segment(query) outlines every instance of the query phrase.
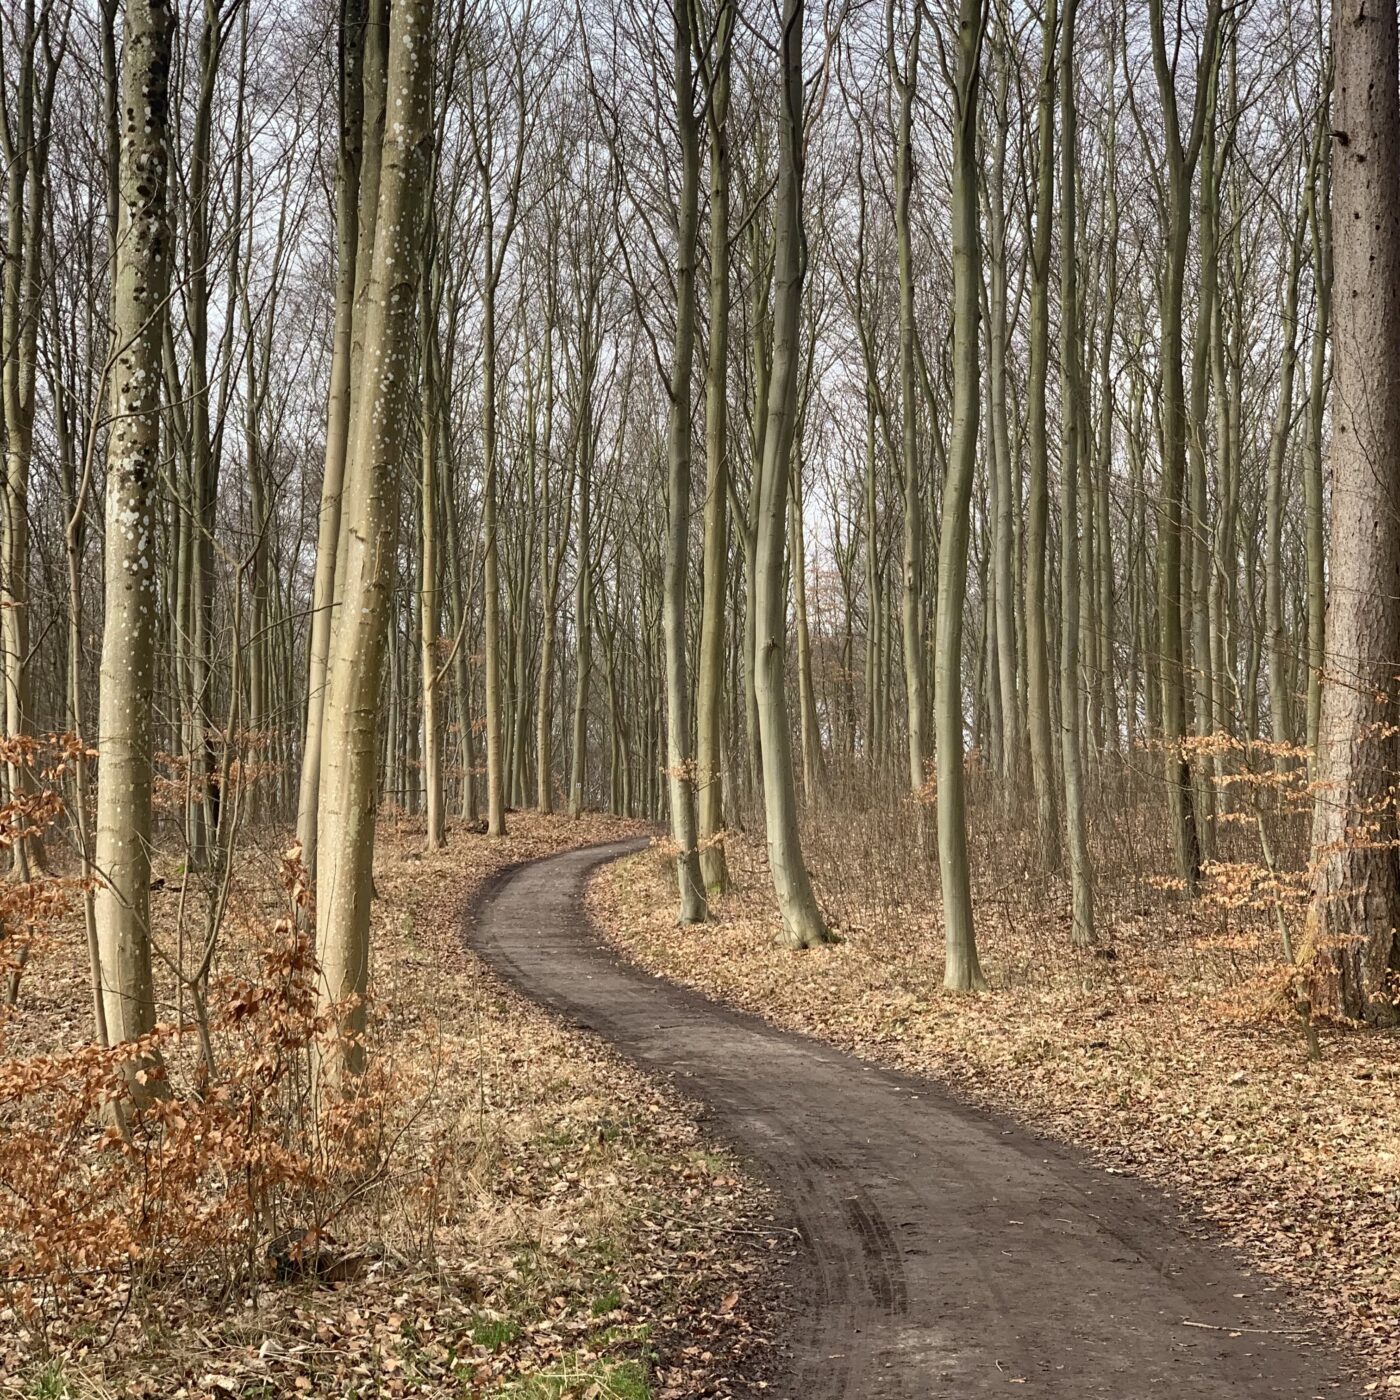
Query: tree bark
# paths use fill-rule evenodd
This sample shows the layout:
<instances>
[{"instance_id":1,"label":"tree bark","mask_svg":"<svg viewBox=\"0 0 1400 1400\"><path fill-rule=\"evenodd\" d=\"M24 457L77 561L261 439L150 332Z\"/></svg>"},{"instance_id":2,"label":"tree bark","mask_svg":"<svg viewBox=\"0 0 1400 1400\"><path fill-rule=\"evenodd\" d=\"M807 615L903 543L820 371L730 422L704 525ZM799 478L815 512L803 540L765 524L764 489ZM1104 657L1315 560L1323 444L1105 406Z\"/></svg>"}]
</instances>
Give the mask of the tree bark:
<instances>
[{"instance_id":1,"label":"tree bark","mask_svg":"<svg viewBox=\"0 0 1400 1400\"><path fill-rule=\"evenodd\" d=\"M984 0L960 0L954 85L952 221L953 257L953 415L940 533L934 703L937 752L938 849L946 948L944 987L955 992L986 987L977 952L971 894L964 787L962 650L971 508L979 418L979 246L977 188L977 137L979 70L985 15Z\"/></svg>"},{"instance_id":2,"label":"tree bark","mask_svg":"<svg viewBox=\"0 0 1400 1400\"><path fill-rule=\"evenodd\" d=\"M783 574L791 458L796 419L805 246L802 223L803 102L802 44L803 0L783 0L781 49L780 146L776 199L772 361L761 466L754 580L756 633L754 664L769 864L783 921L781 940L787 948L805 948L829 941L802 854L798 825L785 678L787 611Z\"/></svg>"},{"instance_id":3,"label":"tree bark","mask_svg":"<svg viewBox=\"0 0 1400 1400\"><path fill-rule=\"evenodd\" d=\"M127 0L121 102L120 229L115 267L113 393L107 452L105 598L98 733L99 762L95 862L100 881L95 908L108 1035L114 1044L147 1036L156 1025L149 915L150 858L152 827L153 681L156 608L154 522L161 465L162 332L170 274L167 181L168 86L174 19L163 0ZM132 1064L127 1078L138 1106L160 1091L160 1072L150 1057Z\"/></svg>"},{"instance_id":4,"label":"tree bark","mask_svg":"<svg viewBox=\"0 0 1400 1400\"><path fill-rule=\"evenodd\" d=\"M1039 849L1043 868L1052 873L1060 868L1062 851L1055 799L1055 773L1052 741L1047 599L1049 489L1046 398L1049 356L1049 286L1054 184L1054 112L1058 9L1056 0L1046 0L1042 25L1042 53L1037 114L1037 155L1033 234L1030 253L1031 268L1029 377L1027 391L1027 430L1030 465L1027 502L1025 604L1028 724Z\"/></svg>"},{"instance_id":5,"label":"tree bark","mask_svg":"<svg viewBox=\"0 0 1400 1400\"><path fill-rule=\"evenodd\" d=\"M314 878L317 860L317 826L326 676L334 620L336 567L352 395L351 361L359 237L360 165L364 103L362 70L365 38L365 0L342 0L338 36L338 95L340 128L336 188L336 267L335 316L327 407L327 425L309 639L307 707L298 800L297 833L303 864Z\"/></svg>"},{"instance_id":6,"label":"tree bark","mask_svg":"<svg viewBox=\"0 0 1400 1400\"><path fill-rule=\"evenodd\" d=\"M417 282L422 270L420 241L431 160L432 0L398 0L390 20L387 105L396 115L384 133L371 271L363 301L363 387L357 396L348 456L343 588L329 667L325 720L325 756L318 821L320 857L317 885L317 952L322 978L322 1004L342 1008L337 1039L321 1069L332 1081L364 1066L365 1001L369 976L369 925L377 788L376 770L381 668L389 613L400 467L413 401L412 366L418 313Z\"/></svg>"},{"instance_id":7,"label":"tree bark","mask_svg":"<svg viewBox=\"0 0 1400 1400\"><path fill-rule=\"evenodd\" d=\"M672 0L674 23L674 91L681 152L681 184L678 209L675 337L670 375L665 582L663 601L666 665L667 772L672 838L675 848L681 924L704 922L708 912L700 866L694 797L695 776L691 745L686 647L686 598L691 482L691 383L693 372L695 324L695 284L698 229L699 146L694 104L689 0Z\"/></svg>"},{"instance_id":8,"label":"tree bark","mask_svg":"<svg viewBox=\"0 0 1400 1400\"><path fill-rule=\"evenodd\" d=\"M1083 441L1085 424L1077 259L1078 255L1076 194L1077 112L1074 85L1074 38L1079 0L1065 0L1059 79L1061 123L1061 463L1060 566L1061 588L1061 642L1060 659L1061 737L1065 822L1072 901L1071 943L1086 948L1094 942L1093 894L1086 825L1081 727L1083 700L1080 684L1080 595L1082 584L1079 540L1078 485L1088 458Z\"/></svg>"},{"instance_id":9,"label":"tree bark","mask_svg":"<svg viewBox=\"0 0 1400 1400\"><path fill-rule=\"evenodd\" d=\"M734 19L734 0L722 0L716 24L717 55L709 92L710 170L710 308L705 420L706 440L706 476L703 546L703 590L696 726L696 757L701 874L709 895L723 894L729 884L724 842L723 768L721 751L728 552L728 469L729 235L729 57Z\"/></svg>"},{"instance_id":10,"label":"tree bark","mask_svg":"<svg viewBox=\"0 0 1400 1400\"><path fill-rule=\"evenodd\" d=\"M1318 755L1318 792L1313 828L1313 885L1307 932L1316 1007L1378 1021L1395 1020L1395 998L1389 979L1400 966L1400 861L1392 790L1398 760L1395 662L1400 653L1400 460L1394 448L1400 441L1400 124L1396 6L1371 0L1338 0L1333 9L1335 72L1333 211L1335 219L1334 420L1332 447L1331 595L1326 622L1326 649Z\"/></svg>"}]
</instances>

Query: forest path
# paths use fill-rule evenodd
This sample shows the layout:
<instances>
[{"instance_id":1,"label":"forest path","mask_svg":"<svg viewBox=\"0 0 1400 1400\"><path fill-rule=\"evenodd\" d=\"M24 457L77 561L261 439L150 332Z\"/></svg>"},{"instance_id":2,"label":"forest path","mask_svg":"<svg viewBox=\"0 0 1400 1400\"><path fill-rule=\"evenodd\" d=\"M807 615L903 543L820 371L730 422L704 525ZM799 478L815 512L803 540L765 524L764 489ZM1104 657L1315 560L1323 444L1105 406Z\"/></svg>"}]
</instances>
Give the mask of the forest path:
<instances>
[{"instance_id":1,"label":"forest path","mask_svg":"<svg viewBox=\"0 0 1400 1400\"><path fill-rule=\"evenodd\" d=\"M1240 1269L1223 1250L1190 1236L1168 1200L1143 1185L1110 1174L1008 1122L950 1099L937 1085L870 1065L818 1042L774 1028L630 966L594 938L583 903L584 884L595 866L641 847L633 840L561 854L505 872L483 895L470 939L486 961L531 998L605 1038L645 1070L674 1077L681 1092L707 1106L709 1126L757 1164L780 1194L802 1234L790 1374L768 1386L781 1400L970 1400L995 1395L1081 1400L1217 1400L1304 1400L1345 1388L1340 1361L1278 1311L1278 1288Z\"/></svg>"}]
</instances>

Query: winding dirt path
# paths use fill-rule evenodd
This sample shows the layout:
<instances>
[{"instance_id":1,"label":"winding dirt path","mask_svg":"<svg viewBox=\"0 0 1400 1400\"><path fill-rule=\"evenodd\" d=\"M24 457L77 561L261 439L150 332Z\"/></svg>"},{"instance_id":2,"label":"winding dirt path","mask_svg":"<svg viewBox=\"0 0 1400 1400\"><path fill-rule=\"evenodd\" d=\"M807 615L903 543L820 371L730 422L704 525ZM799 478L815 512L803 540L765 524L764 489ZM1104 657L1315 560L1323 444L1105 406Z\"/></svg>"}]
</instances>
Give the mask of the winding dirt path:
<instances>
[{"instance_id":1,"label":"winding dirt path","mask_svg":"<svg viewBox=\"0 0 1400 1400\"><path fill-rule=\"evenodd\" d=\"M606 1038L641 1067L675 1077L683 1093L706 1104L712 1127L760 1166L784 1198L804 1238L797 1283L805 1297L792 1335L793 1374L768 1388L784 1400L976 1400L990 1395L1061 1400L1302 1400L1348 1391L1341 1365L1296 1318L1281 1316L1274 1287L1239 1268L1222 1249L1190 1237L1168 1200L1139 1184L1113 1176L1003 1120L952 1100L934 1084L871 1066L818 1042L779 1030L629 966L595 940L582 903L583 886L594 867L640 847L636 841L572 851L509 871L485 893L470 937L487 961L531 998Z\"/></svg>"}]
</instances>

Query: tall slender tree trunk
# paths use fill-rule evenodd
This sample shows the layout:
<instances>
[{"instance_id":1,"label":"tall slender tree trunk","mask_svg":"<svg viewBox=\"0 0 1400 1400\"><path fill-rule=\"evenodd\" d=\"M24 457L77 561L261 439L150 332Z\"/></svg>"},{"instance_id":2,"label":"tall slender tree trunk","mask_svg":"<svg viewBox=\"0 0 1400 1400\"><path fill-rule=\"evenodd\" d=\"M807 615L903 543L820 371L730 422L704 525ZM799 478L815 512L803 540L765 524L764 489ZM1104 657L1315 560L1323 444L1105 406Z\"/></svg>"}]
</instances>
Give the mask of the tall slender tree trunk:
<instances>
[{"instance_id":1,"label":"tall slender tree trunk","mask_svg":"<svg viewBox=\"0 0 1400 1400\"><path fill-rule=\"evenodd\" d=\"M1328 381L1328 350L1332 302L1332 199L1330 181L1332 160L1329 143L1328 110L1326 104L1318 118L1319 142L1310 218L1313 278L1315 290L1315 321L1311 348L1307 436L1304 460L1304 483L1308 640L1307 742L1314 770L1320 733L1322 677L1325 660L1325 618L1326 596L1323 471L1323 443ZM1328 87L1330 92L1331 68L1328 64Z\"/></svg>"},{"instance_id":2,"label":"tall slender tree trunk","mask_svg":"<svg viewBox=\"0 0 1400 1400\"><path fill-rule=\"evenodd\" d=\"M1283 341L1275 419L1269 442L1266 477L1265 625L1268 640L1271 731L1275 744L1292 744L1294 735L1292 715L1294 649L1285 632L1283 534L1284 502L1284 465L1293 418L1294 385L1296 376L1299 288L1306 224L1301 219L1290 240L1281 313ZM1291 765L1281 755L1275 763L1281 769Z\"/></svg>"},{"instance_id":3,"label":"tall slender tree trunk","mask_svg":"<svg viewBox=\"0 0 1400 1400\"><path fill-rule=\"evenodd\" d=\"M1028 721L1038 840L1043 868L1053 872L1061 867L1061 846L1055 794L1055 771L1052 741L1047 592L1049 487L1048 482L1048 437L1046 403L1049 356L1049 284L1054 185L1054 118L1058 8L1056 0L1045 0L1042 25L1042 52L1037 117L1034 223L1030 252L1031 268L1029 374L1027 390L1027 437L1030 463L1026 527L1025 621L1027 642L1027 691Z\"/></svg>"},{"instance_id":4,"label":"tall slender tree trunk","mask_svg":"<svg viewBox=\"0 0 1400 1400\"><path fill-rule=\"evenodd\" d=\"M470 602L464 580L467 575L462 557L463 551L455 493L449 490L444 492L443 506L448 532L447 572L450 589L450 603L455 642L453 663L454 685L458 709L458 722L462 772L460 810L463 820L474 824L478 819L476 772L476 752L468 637Z\"/></svg>"},{"instance_id":5,"label":"tall slender tree trunk","mask_svg":"<svg viewBox=\"0 0 1400 1400\"><path fill-rule=\"evenodd\" d=\"M783 921L782 942L790 948L806 948L830 938L819 912L802 852L798 825L785 678L787 611L783 573L792 448L796 423L805 247L802 224L803 94L802 54L803 0L784 0L782 12L780 138L776 200L772 360L760 477L755 486L759 501L754 574L756 629L754 663L769 864Z\"/></svg>"},{"instance_id":6,"label":"tall slender tree trunk","mask_svg":"<svg viewBox=\"0 0 1400 1400\"><path fill-rule=\"evenodd\" d=\"M304 865L314 877L317 857L317 818L322 757L322 735L327 667L334 622L336 568L352 394L352 346L359 239L360 164L364 115L363 63L365 36L365 0L342 0L338 34L338 103L340 128L336 185L336 252L335 316L327 409L327 425L309 639L307 708L298 799L297 832Z\"/></svg>"},{"instance_id":7,"label":"tall slender tree trunk","mask_svg":"<svg viewBox=\"0 0 1400 1400\"><path fill-rule=\"evenodd\" d=\"M0 307L0 401L5 441L2 535L0 545L0 647L3 659L5 733L11 741L34 736L31 669L30 522L30 478L33 452L41 295L44 275L41 258L46 216L47 172L52 110L61 52L51 28L58 17L47 9L37 17L31 0L15 21L18 72L14 74L14 109L0 125L0 153L7 167L3 303ZM44 865L44 842L36 829L19 836L12 844L13 873L19 880L29 880L34 867ZM32 794L36 786L27 764L12 761L7 765L11 798Z\"/></svg>"},{"instance_id":8,"label":"tall slender tree trunk","mask_svg":"<svg viewBox=\"0 0 1400 1400\"><path fill-rule=\"evenodd\" d=\"M811 633L807 596L806 551L804 516L805 507L799 454L790 471L789 559L792 581L799 701L798 707L802 760L803 793L810 802L819 791L823 772L822 749L813 671Z\"/></svg>"},{"instance_id":9,"label":"tall slender tree trunk","mask_svg":"<svg viewBox=\"0 0 1400 1400\"><path fill-rule=\"evenodd\" d=\"M1149 0L1154 65L1164 116L1167 168L1166 250L1161 282L1160 331L1162 461L1158 543L1158 615L1162 709L1162 735L1170 821L1178 873L1188 893L1194 894L1199 880L1201 856L1190 765L1185 747L1186 717L1182 595L1182 545L1188 427L1183 369L1182 337L1184 281L1191 229L1190 206L1192 181L1207 123L1213 112L1221 0L1209 0L1201 37L1194 106L1188 135L1183 139L1177 105L1175 64L1171 61L1164 27L1162 0Z\"/></svg>"},{"instance_id":10,"label":"tall slender tree trunk","mask_svg":"<svg viewBox=\"0 0 1400 1400\"><path fill-rule=\"evenodd\" d=\"M686 608L691 481L691 383L693 372L695 324L695 286L698 227L699 145L694 103L689 0L672 0L674 23L674 89L681 154L681 185L678 208L675 339L670 377L670 422L668 438L667 525L663 620L666 661L667 770L672 838L675 848L681 924L703 922L708 912L700 866L695 808L695 778L691 746L686 645Z\"/></svg>"},{"instance_id":11,"label":"tall slender tree trunk","mask_svg":"<svg viewBox=\"0 0 1400 1400\"><path fill-rule=\"evenodd\" d=\"M1024 745L1018 677L1016 620L1015 615L1014 522L1019 509L1020 475L1011 450L1007 400L1008 318L1006 209L1003 173L1007 154L1009 127L1010 53L1003 50L997 61L995 146L987 173L987 193L990 255L988 339L990 458L994 500L991 570L994 612L997 678L1000 689L1001 737L1000 768L1009 793L1024 781Z\"/></svg>"},{"instance_id":12,"label":"tall slender tree trunk","mask_svg":"<svg viewBox=\"0 0 1400 1400\"><path fill-rule=\"evenodd\" d=\"M1200 165L1200 212L1197 242L1200 249L1199 306L1194 333L1186 418L1188 529L1185 536L1186 556L1183 566L1183 623L1190 659L1191 694L1189 708L1196 737L1203 741L1212 733L1215 710L1214 695L1215 681L1209 619L1209 582L1214 550L1206 460L1210 354L1215 337L1212 322L1218 303L1219 255L1219 184L1221 168L1215 157L1219 63L1209 66L1207 114ZM1193 802L1201 859L1208 861L1215 857L1215 790L1209 771L1212 766L1203 759L1196 766Z\"/></svg>"},{"instance_id":13,"label":"tall slender tree trunk","mask_svg":"<svg viewBox=\"0 0 1400 1400\"><path fill-rule=\"evenodd\" d=\"M382 662L390 611L400 467L412 409L414 348L418 315L417 281L422 271L420 240L431 165L430 92L433 74L432 0L397 0L390 21L386 107L397 115L384 132L371 270L363 303L362 391L357 395L348 454L342 604L329 663L324 731L325 753L318 821L320 856L317 883L317 955L321 971L323 1006L339 1010L338 1037L321 1069L333 1080L364 1065L365 1001L369 977L369 923L377 793L376 769Z\"/></svg>"},{"instance_id":14,"label":"tall slender tree trunk","mask_svg":"<svg viewBox=\"0 0 1400 1400\"><path fill-rule=\"evenodd\" d=\"M107 444L105 601L98 736L100 763L97 805L95 863L100 880L95 909L107 1030L113 1044L150 1034L156 1023L149 916L150 856L152 827L153 685L156 600L154 524L160 475L160 387L162 383L162 330L170 277L167 211L168 89L174 19L163 0L127 0L125 22L121 112L120 227L114 277L113 417ZM160 1092L160 1073L150 1064L132 1063L127 1078L137 1104Z\"/></svg>"},{"instance_id":15,"label":"tall slender tree trunk","mask_svg":"<svg viewBox=\"0 0 1400 1400\"><path fill-rule=\"evenodd\" d=\"M696 726L696 756L701 873L710 895L723 894L729 882L723 835L724 821L722 739L728 538L728 431L727 414L729 331L729 56L734 20L734 0L723 0L716 22L716 60L709 93L710 167L710 256L709 339L706 392L706 475L703 546L703 590Z\"/></svg>"},{"instance_id":16,"label":"tall slender tree trunk","mask_svg":"<svg viewBox=\"0 0 1400 1400\"><path fill-rule=\"evenodd\" d=\"M1120 720L1116 683L1115 566L1111 520L1112 472L1115 411L1115 377L1113 354L1119 293L1118 245L1121 230L1117 186L1117 99L1110 103L1105 155L1106 212L1104 313L1098 362L1099 420L1092 506L1100 549L1097 582L1097 613L1100 673L1098 680L1102 718L1108 749L1115 753L1120 750ZM1116 87L1117 39L1109 47L1108 89L1112 94Z\"/></svg>"},{"instance_id":17,"label":"tall slender tree trunk","mask_svg":"<svg viewBox=\"0 0 1400 1400\"><path fill-rule=\"evenodd\" d=\"M876 410L873 385L867 379L866 400L866 447L863 504L866 614L865 655L865 704L863 734L863 750L867 763L878 764L884 760L880 734L886 711L881 691L880 654L882 599L879 570L876 428Z\"/></svg>"},{"instance_id":18,"label":"tall slender tree trunk","mask_svg":"<svg viewBox=\"0 0 1400 1400\"><path fill-rule=\"evenodd\" d=\"M441 412L434 346L437 333L436 254L426 257L422 278L420 319L421 339L421 474L420 478L421 594L419 603L424 785L427 850L439 849L446 845L444 772L439 694L440 690L438 559L439 439L438 417Z\"/></svg>"},{"instance_id":19,"label":"tall slender tree trunk","mask_svg":"<svg viewBox=\"0 0 1400 1400\"><path fill-rule=\"evenodd\" d=\"M482 373L484 478L483 483L485 704L487 813L488 835L498 838L506 834L503 766L504 762L501 661L502 641L498 520L498 436L497 429L495 280L488 270L482 303L483 368Z\"/></svg>"},{"instance_id":20,"label":"tall slender tree trunk","mask_svg":"<svg viewBox=\"0 0 1400 1400\"><path fill-rule=\"evenodd\" d=\"M903 493L902 628L909 749L909 789L918 794L925 786L925 666L923 637L924 518L919 472L916 384L916 329L914 313L913 257L910 207L913 181L913 107L916 91L923 7L915 4L904 69L896 60L893 0L886 0L887 56L892 80L899 102L895 172L895 222L899 275L899 323Z\"/></svg>"},{"instance_id":21,"label":"tall slender tree trunk","mask_svg":"<svg viewBox=\"0 0 1400 1400\"><path fill-rule=\"evenodd\" d=\"M938 849L946 948L945 987L953 991L976 990L986 985L978 957L973 919L965 805L962 652L971 508L979 418L979 244L977 186L977 137L979 72L985 17L984 0L960 0L954 82L952 225L953 259L953 415L940 533L934 701L937 754Z\"/></svg>"},{"instance_id":22,"label":"tall slender tree trunk","mask_svg":"<svg viewBox=\"0 0 1400 1400\"><path fill-rule=\"evenodd\" d=\"M1088 458L1082 442L1085 421L1079 312L1076 165L1078 153L1074 39L1079 0L1065 0L1059 62L1061 130L1061 335L1061 503L1060 524L1061 636L1060 659L1061 737L1065 821L1072 901L1072 944L1085 948L1094 942L1093 889L1087 839L1081 735L1080 638L1081 553L1076 546L1080 533L1078 485Z\"/></svg>"}]
</instances>

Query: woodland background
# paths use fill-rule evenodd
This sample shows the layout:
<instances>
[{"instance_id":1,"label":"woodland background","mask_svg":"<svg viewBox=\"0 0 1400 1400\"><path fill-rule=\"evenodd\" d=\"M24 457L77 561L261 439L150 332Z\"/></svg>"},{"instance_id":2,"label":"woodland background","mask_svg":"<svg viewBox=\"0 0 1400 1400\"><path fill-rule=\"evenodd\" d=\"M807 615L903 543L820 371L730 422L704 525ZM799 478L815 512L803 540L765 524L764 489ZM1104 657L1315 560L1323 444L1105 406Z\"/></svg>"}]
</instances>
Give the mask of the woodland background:
<instances>
[{"instance_id":1,"label":"woodland background","mask_svg":"<svg viewBox=\"0 0 1400 1400\"><path fill-rule=\"evenodd\" d=\"M948 1015L1011 1024L1038 995L1061 1016L1152 1005L1150 1033L1258 1036L1268 1063L1311 1075L1325 1051L1390 1060L1400 889L1394 796L1400 399L1400 104L1393 6L1240 3L1097 0L604 4L482 0L11 0L0 17L4 186L2 594L5 821L2 1209L14 1225L3 1296L26 1330L15 1373L72 1344L76 1298L98 1318L167 1289L180 1251L212 1297L272 1272L366 1267L366 1220L408 1219L384 1194L400 1147L423 1169L426 1119L392 1085L405 1064L430 1073L421 984L393 1003L415 861L445 880L435 937L487 869L523 853L663 822L670 883L611 897L628 947L663 905L689 945L641 955L679 975L841 1040L843 1018L941 1006L939 989L993 993ZM789 1003L802 947L840 968L858 951L868 1002L811 1016ZM708 960L743 908L742 987ZM1024 1060L1033 1081L1061 1050L1049 1027ZM1375 1180L1389 1180L1396 1144L1375 1144Z\"/></svg>"}]
</instances>

